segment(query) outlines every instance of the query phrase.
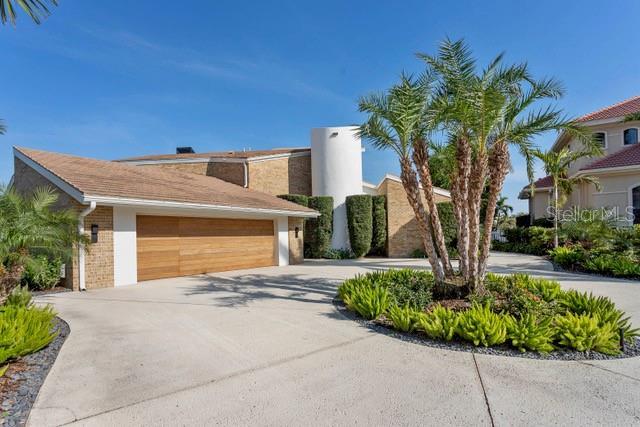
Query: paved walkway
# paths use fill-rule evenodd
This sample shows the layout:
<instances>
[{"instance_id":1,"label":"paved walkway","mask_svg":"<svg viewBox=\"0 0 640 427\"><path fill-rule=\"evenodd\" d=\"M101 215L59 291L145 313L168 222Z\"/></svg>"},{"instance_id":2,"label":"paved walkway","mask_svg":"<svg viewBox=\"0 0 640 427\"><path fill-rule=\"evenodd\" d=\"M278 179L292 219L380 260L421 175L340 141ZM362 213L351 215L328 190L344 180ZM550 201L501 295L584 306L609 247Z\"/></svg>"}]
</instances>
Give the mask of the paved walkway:
<instances>
[{"instance_id":1,"label":"paved walkway","mask_svg":"<svg viewBox=\"0 0 640 427\"><path fill-rule=\"evenodd\" d=\"M309 262L304 265L154 281L127 287L41 297L38 301L52 303L71 328L71 333L40 392L29 421L32 426L69 424L88 425L181 425L208 424L235 425L499 425L640 425L640 358L597 362L565 362L541 361L440 350L413 344L371 332L337 313L331 303L339 280L369 269L424 265L424 261L378 259L361 261ZM493 271L524 271L561 280L563 285L609 295L640 323L640 283L593 278L550 271L548 263L535 257L494 254L491 261Z\"/></svg>"}]
</instances>

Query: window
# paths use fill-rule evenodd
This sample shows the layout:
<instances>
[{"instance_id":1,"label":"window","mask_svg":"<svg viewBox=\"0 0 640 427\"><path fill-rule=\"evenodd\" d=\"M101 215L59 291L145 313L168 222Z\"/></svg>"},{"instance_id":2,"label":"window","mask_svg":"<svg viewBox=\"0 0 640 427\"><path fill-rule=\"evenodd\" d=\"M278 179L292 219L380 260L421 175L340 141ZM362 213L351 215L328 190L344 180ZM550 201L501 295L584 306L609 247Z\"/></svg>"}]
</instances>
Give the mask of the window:
<instances>
[{"instance_id":1,"label":"window","mask_svg":"<svg viewBox=\"0 0 640 427\"><path fill-rule=\"evenodd\" d=\"M598 143L602 148L606 148L606 133L604 132L597 132L593 134L593 138L597 144Z\"/></svg>"},{"instance_id":2,"label":"window","mask_svg":"<svg viewBox=\"0 0 640 427\"><path fill-rule=\"evenodd\" d=\"M624 135L623 139L624 141L624 145L630 145L638 143L638 129L636 128L631 128L624 130Z\"/></svg>"}]
</instances>

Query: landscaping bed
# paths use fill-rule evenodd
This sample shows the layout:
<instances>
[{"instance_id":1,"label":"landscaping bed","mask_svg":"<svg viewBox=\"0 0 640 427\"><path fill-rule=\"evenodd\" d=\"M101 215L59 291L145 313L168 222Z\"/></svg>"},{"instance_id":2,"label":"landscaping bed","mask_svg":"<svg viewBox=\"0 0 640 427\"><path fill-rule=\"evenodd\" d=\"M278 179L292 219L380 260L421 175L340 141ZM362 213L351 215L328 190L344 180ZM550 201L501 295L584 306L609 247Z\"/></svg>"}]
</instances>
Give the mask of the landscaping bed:
<instances>
[{"instance_id":1,"label":"landscaping bed","mask_svg":"<svg viewBox=\"0 0 640 427\"><path fill-rule=\"evenodd\" d=\"M346 280L339 288L339 309L368 327L412 341L440 348L513 356L567 360L602 359L640 356L639 330L633 328L628 317L609 299L575 291L563 291L557 282L519 274L503 276L488 274L482 290L464 294L463 287L455 287L452 293L450 285L436 285L430 272L406 269L373 272Z\"/></svg>"},{"instance_id":2,"label":"landscaping bed","mask_svg":"<svg viewBox=\"0 0 640 427\"><path fill-rule=\"evenodd\" d=\"M25 425L30 411L40 389L62 346L70 332L68 324L57 316L51 331L56 335L55 339L46 347L35 353L30 354L10 363L5 375L0 378L0 410L2 417L1 425L6 426L20 426Z\"/></svg>"}]
</instances>

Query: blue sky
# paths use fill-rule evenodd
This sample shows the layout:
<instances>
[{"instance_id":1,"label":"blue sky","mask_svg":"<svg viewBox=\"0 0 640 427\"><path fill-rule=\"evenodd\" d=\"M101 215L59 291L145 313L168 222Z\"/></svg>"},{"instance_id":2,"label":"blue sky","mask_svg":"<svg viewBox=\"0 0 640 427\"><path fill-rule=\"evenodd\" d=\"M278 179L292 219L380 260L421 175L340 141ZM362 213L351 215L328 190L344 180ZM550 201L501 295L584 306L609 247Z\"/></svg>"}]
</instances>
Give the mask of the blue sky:
<instances>
[{"instance_id":1,"label":"blue sky","mask_svg":"<svg viewBox=\"0 0 640 427\"><path fill-rule=\"evenodd\" d=\"M355 124L363 120L355 105L358 96L390 86L402 71L419 72L422 67L414 52L432 53L444 37L467 39L482 64L502 50L510 62L528 61L535 76L554 76L563 82L568 94L558 103L570 116L580 115L640 93L640 48L636 21L640 13L640 1L616 1L616 6L600 1L477 2L406 1L402 2L342 1L299 1L255 2L188 0L176 7L176 1L96 1L62 0L49 19L38 27L21 13L16 27L0 27L0 50L4 53L0 75L3 82L0 111L9 131L0 140L0 182L8 182L12 172L12 144L107 159L152 153L171 153L177 145L191 145L198 151L308 145L310 127ZM379 152L368 146L364 156L364 178L375 183L387 172L398 172L392 152ZM517 192L527 182L522 160L514 155L514 171L508 178L504 193L517 211L524 211L527 204L517 200ZM535 141L544 149L552 143L556 135L549 134Z\"/></svg>"}]
</instances>

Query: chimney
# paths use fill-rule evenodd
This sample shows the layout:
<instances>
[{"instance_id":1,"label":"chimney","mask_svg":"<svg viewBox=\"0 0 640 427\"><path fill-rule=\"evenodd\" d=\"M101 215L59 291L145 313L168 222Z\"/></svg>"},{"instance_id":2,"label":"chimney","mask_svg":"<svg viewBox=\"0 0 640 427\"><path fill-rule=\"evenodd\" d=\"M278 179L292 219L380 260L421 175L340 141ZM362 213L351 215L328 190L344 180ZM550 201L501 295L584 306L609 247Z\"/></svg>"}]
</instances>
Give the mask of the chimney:
<instances>
[{"instance_id":1,"label":"chimney","mask_svg":"<svg viewBox=\"0 0 640 427\"><path fill-rule=\"evenodd\" d=\"M189 146L185 146L187 147L176 147L176 154L191 154L195 153L194 149L191 147Z\"/></svg>"}]
</instances>

